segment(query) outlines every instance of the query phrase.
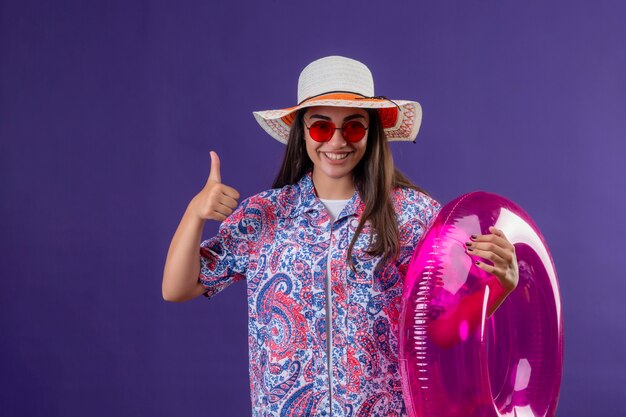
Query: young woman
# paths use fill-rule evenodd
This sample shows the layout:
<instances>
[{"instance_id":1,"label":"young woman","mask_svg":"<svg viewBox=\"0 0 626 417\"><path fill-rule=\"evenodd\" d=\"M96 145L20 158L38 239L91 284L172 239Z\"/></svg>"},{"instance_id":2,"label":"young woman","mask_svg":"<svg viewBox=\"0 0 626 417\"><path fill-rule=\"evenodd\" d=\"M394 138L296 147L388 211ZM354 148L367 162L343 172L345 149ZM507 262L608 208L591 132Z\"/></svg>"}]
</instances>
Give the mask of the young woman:
<instances>
[{"instance_id":1,"label":"young woman","mask_svg":"<svg viewBox=\"0 0 626 417\"><path fill-rule=\"evenodd\" d=\"M364 64L344 57L325 57L310 64L301 73L298 90L299 105L286 109L254 113L257 120L268 133L287 145L284 161L272 189L246 199L238 206L239 192L221 182L218 156L212 151L210 176L203 190L191 200L171 244L164 271L163 295L166 300L184 301L202 294L210 298L235 281L248 281L249 351L253 416L406 416L398 366L397 336L403 281L414 248L441 206L394 168L387 140L414 140L422 117L419 103L374 97L372 75ZM498 276L509 294L517 283L517 267L513 248L500 231L492 228L492 234L477 237L468 247L475 254L491 261L478 266ZM222 221L218 235L200 243L202 228L206 219Z\"/></svg>"}]
</instances>

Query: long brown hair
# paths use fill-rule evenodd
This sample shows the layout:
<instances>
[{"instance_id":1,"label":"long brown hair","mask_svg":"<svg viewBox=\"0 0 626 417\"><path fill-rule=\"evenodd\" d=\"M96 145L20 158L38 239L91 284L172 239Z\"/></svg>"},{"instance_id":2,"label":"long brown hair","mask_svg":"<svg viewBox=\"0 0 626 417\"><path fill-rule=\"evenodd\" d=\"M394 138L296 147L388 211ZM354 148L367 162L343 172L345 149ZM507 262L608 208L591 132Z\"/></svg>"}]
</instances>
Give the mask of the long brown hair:
<instances>
[{"instance_id":1,"label":"long brown hair","mask_svg":"<svg viewBox=\"0 0 626 417\"><path fill-rule=\"evenodd\" d=\"M399 233L396 216L391 199L392 190L396 187L405 187L417 190L427 194L424 190L412 183L405 175L395 168L391 152L377 111L373 109L366 109L370 117L366 150L361 160L353 170L353 180L356 188L365 204L365 209L350 244L347 255L349 265L354 271L354 266L351 255L355 243L366 222L370 221L372 228L370 234L370 244L366 252L373 256L382 256L383 260L377 265L377 269L383 265L386 260L395 258L399 251ZM303 120L306 108L298 111L291 127L284 158L279 172L273 184L273 188L279 188L296 183L304 175L313 168L313 164L308 155L305 147ZM377 239L372 240L372 232L376 231Z\"/></svg>"}]
</instances>

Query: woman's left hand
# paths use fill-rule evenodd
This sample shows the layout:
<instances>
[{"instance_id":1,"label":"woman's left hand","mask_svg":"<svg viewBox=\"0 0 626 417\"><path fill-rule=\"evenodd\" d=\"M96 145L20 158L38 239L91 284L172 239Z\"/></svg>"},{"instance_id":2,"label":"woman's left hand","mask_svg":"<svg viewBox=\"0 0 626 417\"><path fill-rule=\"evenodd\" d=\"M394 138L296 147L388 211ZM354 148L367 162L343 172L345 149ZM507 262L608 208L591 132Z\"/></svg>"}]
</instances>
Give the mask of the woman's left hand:
<instances>
[{"instance_id":1,"label":"woman's left hand","mask_svg":"<svg viewBox=\"0 0 626 417\"><path fill-rule=\"evenodd\" d=\"M502 231L492 226L489 228L490 234L472 236L472 241L466 243L466 249L468 254L473 255L491 261L493 265L480 261L476 261L476 266L496 276L505 290L507 295L515 289L519 280L519 275L516 255L514 246L508 240Z\"/></svg>"}]
</instances>

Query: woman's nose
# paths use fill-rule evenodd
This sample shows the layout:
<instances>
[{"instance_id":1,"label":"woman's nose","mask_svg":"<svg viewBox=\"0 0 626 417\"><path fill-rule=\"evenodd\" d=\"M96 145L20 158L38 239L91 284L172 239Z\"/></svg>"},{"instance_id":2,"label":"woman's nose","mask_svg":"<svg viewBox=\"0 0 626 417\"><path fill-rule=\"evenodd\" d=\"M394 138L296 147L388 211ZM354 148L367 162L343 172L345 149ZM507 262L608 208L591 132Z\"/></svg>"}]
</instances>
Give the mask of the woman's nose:
<instances>
[{"instance_id":1,"label":"woman's nose","mask_svg":"<svg viewBox=\"0 0 626 417\"><path fill-rule=\"evenodd\" d=\"M335 129L333 135L329 141L329 145L338 148L345 146L347 142L343 136L343 133L341 129Z\"/></svg>"}]
</instances>

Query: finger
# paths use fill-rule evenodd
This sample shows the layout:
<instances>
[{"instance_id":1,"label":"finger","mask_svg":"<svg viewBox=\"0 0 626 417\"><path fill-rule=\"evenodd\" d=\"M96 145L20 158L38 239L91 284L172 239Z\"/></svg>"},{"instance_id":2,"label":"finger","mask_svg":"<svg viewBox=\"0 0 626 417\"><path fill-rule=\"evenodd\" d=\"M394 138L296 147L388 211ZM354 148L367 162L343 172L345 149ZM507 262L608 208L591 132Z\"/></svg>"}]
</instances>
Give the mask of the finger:
<instances>
[{"instance_id":1,"label":"finger","mask_svg":"<svg viewBox=\"0 0 626 417\"><path fill-rule=\"evenodd\" d=\"M513 246L503 235L502 237L494 234L488 234L484 235L475 235L471 236L471 240L476 243L486 242L491 243L502 248L508 248L512 250Z\"/></svg>"},{"instance_id":2,"label":"finger","mask_svg":"<svg viewBox=\"0 0 626 417\"><path fill-rule=\"evenodd\" d=\"M222 210L216 208L220 205L216 204L210 207L209 207L205 210L201 216L204 219L208 219L221 221L227 218L228 216L223 213L221 213Z\"/></svg>"},{"instance_id":3,"label":"finger","mask_svg":"<svg viewBox=\"0 0 626 417\"><path fill-rule=\"evenodd\" d=\"M489 273L497 276L497 269L495 266L487 264L487 263L479 261L475 261L474 264L479 268Z\"/></svg>"},{"instance_id":4,"label":"finger","mask_svg":"<svg viewBox=\"0 0 626 417\"><path fill-rule=\"evenodd\" d=\"M221 221L225 220L228 216L222 214L218 212L214 212L213 216L212 216L214 220Z\"/></svg>"},{"instance_id":5,"label":"finger","mask_svg":"<svg viewBox=\"0 0 626 417\"><path fill-rule=\"evenodd\" d=\"M219 200L219 203L233 210L237 207L238 203L237 200L234 199L229 196L223 194Z\"/></svg>"},{"instance_id":6,"label":"finger","mask_svg":"<svg viewBox=\"0 0 626 417\"><path fill-rule=\"evenodd\" d=\"M471 253L478 254L478 250L482 253L493 253L505 262L509 262L511 260L513 251L509 246L504 247L500 246L493 242L467 242L466 246Z\"/></svg>"},{"instance_id":7,"label":"finger","mask_svg":"<svg viewBox=\"0 0 626 417\"><path fill-rule=\"evenodd\" d=\"M221 190L223 194L232 198L236 200L240 198L240 196L239 192L235 189L226 185L222 184L222 188Z\"/></svg>"},{"instance_id":8,"label":"finger","mask_svg":"<svg viewBox=\"0 0 626 417\"><path fill-rule=\"evenodd\" d=\"M504 246L513 246L507 238L505 234L502 230L497 228L493 226L489 226L489 230L492 234L493 235L499 237L498 242L504 242Z\"/></svg>"},{"instance_id":9,"label":"finger","mask_svg":"<svg viewBox=\"0 0 626 417\"><path fill-rule=\"evenodd\" d=\"M228 217L231 213L232 215L233 210L227 206L220 204L218 205L217 205L214 211L214 212L222 215Z\"/></svg>"},{"instance_id":10,"label":"finger","mask_svg":"<svg viewBox=\"0 0 626 417\"><path fill-rule=\"evenodd\" d=\"M505 236L504 235L504 232L496 227L494 226L489 226L489 232L494 233L492 234L497 235L501 237Z\"/></svg>"},{"instance_id":11,"label":"finger","mask_svg":"<svg viewBox=\"0 0 626 417\"><path fill-rule=\"evenodd\" d=\"M468 254L487 260L491 261L495 265L499 265L504 267L508 265L508 262L502 257L496 253L491 251L482 250L468 247Z\"/></svg>"},{"instance_id":12,"label":"finger","mask_svg":"<svg viewBox=\"0 0 626 417\"><path fill-rule=\"evenodd\" d=\"M233 210L217 201L214 201L209 208L209 211L213 216L218 215L227 217L231 214Z\"/></svg>"},{"instance_id":13,"label":"finger","mask_svg":"<svg viewBox=\"0 0 626 417\"><path fill-rule=\"evenodd\" d=\"M221 183L220 165L220 160L216 152L212 151L210 152L211 158L211 163L210 174L208 179L214 181L218 183Z\"/></svg>"}]
</instances>

